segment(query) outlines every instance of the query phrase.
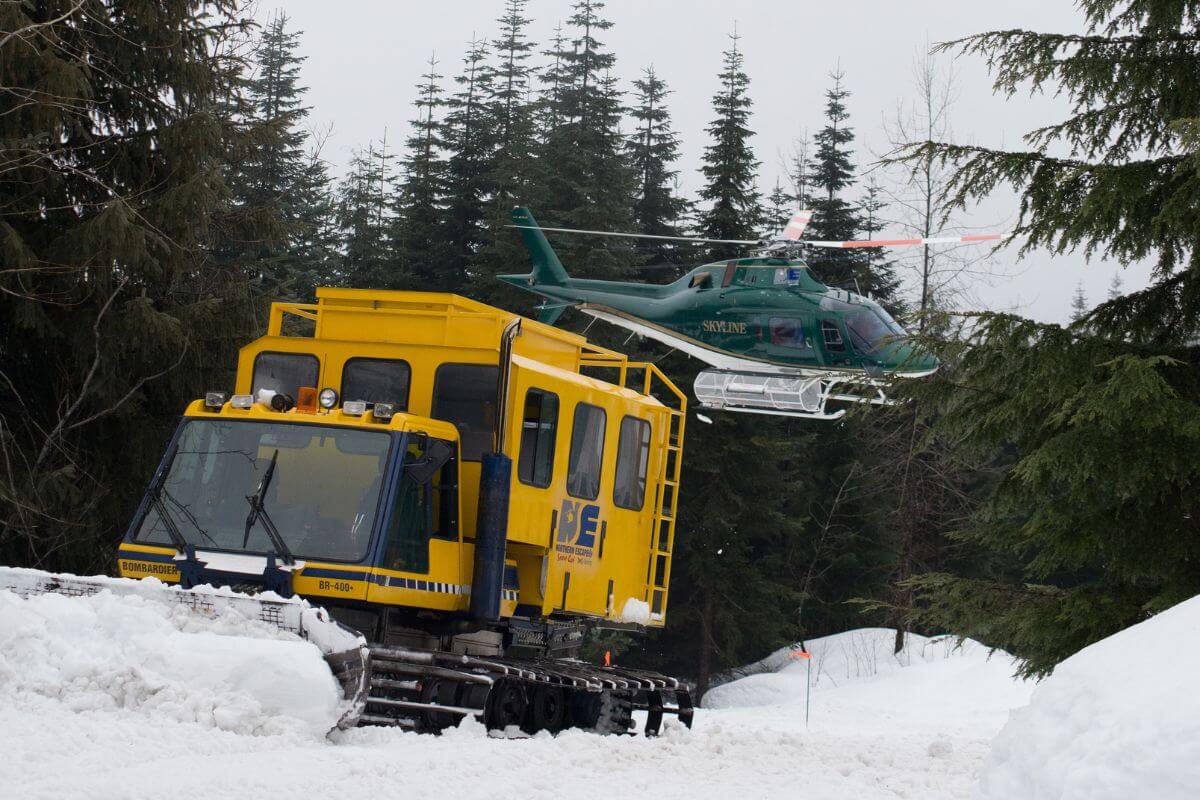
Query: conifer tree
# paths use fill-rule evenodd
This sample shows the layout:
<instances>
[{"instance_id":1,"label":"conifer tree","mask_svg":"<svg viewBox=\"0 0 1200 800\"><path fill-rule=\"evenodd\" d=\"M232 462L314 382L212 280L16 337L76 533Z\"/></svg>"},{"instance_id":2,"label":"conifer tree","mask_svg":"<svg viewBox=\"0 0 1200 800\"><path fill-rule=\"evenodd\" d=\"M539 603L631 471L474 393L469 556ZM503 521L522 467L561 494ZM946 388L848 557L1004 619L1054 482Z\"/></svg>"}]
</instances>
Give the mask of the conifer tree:
<instances>
[{"instance_id":1,"label":"conifer tree","mask_svg":"<svg viewBox=\"0 0 1200 800\"><path fill-rule=\"evenodd\" d=\"M438 60L431 56L414 104L418 113L411 123L412 132L405 142L406 154L403 160L403 175L397 183L394 199L394 234L401 267L385 285L429 291L450 291L457 287L456 280L462 276L448 273L449 248L445 238L446 163L443 154L442 126L439 114L446 103L440 82L443 77L437 70Z\"/></svg>"},{"instance_id":2,"label":"conifer tree","mask_svg":"<svg viewBox=\"0 0 1200 800\"><path fill-rule=\"evenodd\" d=\"M679 235L678 225L688 206L686 200L678 195L675 184L678 172L673 166L679 157L679 138L672 128L666 98L670 91L651 66L643 70L643 77L634 81L635 103L630 112L634 124L627 146L637 182L633 213L638 232L659 235Z\"/></svg>"},{"instance_id":3,"label":"conifer tree","mask_svg":"<svg viewBox=\"0 0 1200 800\"><path fill-rule=\"evenodd\" d=\"M448 291L462 291L468 281L468 267L484 242L488 195L493 194L492 181L494 177L493 163L496 138L496 121L491 115L491 72L484 66L488 48L481 39L469 43L463 71L456 79L459 89L447 103L448 110L443 127L443 144L449 155L446 165L445 200L445 229L442 236L446 246L442 270L443 278L442 287Z\"/></svg>"},{"instance_id":4,"label":"conifer tree","mask_svg":"<svg viewBox=\"0 0 1200 800\"><path fill-rule=\"evenodd\" d=\"M251 218L232 207L227 166L248 148L246 127L229 110L242 107L244 83L233 53L246 43L240 8L235 2L108 4L49 0L0 5L0 195L0 464L0 563L88 573L111 568L113 538L129 521L183 403L209 388L232 386L228 366L260 317L246 262L213 258L218 241L269 241L280 224L270 207Z\"/></svg>"},{"instance_id":5,"label":"conifer tree","mask_svg":"<svg viewBox=\"0 0 1200 800\"><path fill-rule=\"evenodd\" d=\"M852 147L855 137L845 102L850 93L843 84L844 74L839 68L832 73L833 86L826 92L825 125L814 137L815 147L809 171L813 195L810 204L815 214L809 226L813 239L833 241L855 239L865 230L862 209L844 196L856 181ZM820 250L809 254L808 262L819 279L826 283L869 295L886 304L893 303L896 286L894 274L880 259L878 252L855 250Z\"/></svg>"},{"instance_id":6,"label":"conifer tree","mask_svg":"<svg viewBox=\"0 0 1200 800\"><path fill-rule=\"evenodd\" d=\"M485 84L491 91L488 113L494 127L495 138L488 185L492 193L488 199L487 231L480 249L472 261L471 295L490 303L512 308L522 308L528 297L519 297L517 290L496 280L495 275L522 271L527 254L519 239L506 226L511 223L511 210L515 205L535 204L530 192L535 173L534 103L530 99L533 68L529 62L533 47L525 32L531 20L524 16L527 0L506 0L505 13L499 18L500 34L491 44L492 58L486 66L487 74Z\"/></svg>"},{"instance_id":7,"label":"conifer tree","mask_svg":"<svg viewBox=\"0 0 1200 800\"><path fill-rule=\"evenodd\" d=\"M604 4L598 0L580 0L574 4L569 22L573 38L554 53L557 69L548 76L553 82L546 88L548 129L540 149L539 218L569 227L598 230L627 230L632 224L633 177L626 160L620 126L623 105L611 72L616 60L597 37L613 25L601 16ZM593 239L563 245L562 256L579 272L589 277L612 279L626 276L632 256L626 245Z\"/></svg>"},{"instance_id":8,"label":"conifer tree","mask_svg":"<svg viewBox=\"0 0 1200 800\"><path fill-rule=\"evenodd\" d=\"M643 77L634 81L635 103L630 111L634 124L626 145L631 167L636 177L633 217L636 231L644 234L678 236L680 223L689 210L691 204L678 193L676 187L678 170L673 167L679 156L679 138L672 128L666 98L670 91L651 67L643 70ZM677 247L660 244L639 260L647 263L678 260Z\"/></svg>"},{"instance_id":9,"label":"conifer tree","mask_svg":"<svg viewBox=\"0 0 1200 800\"><path fill-rule=\"evenodd\" d=\"M1086 294L1083 287L1082 281L1077 283L1075 292L1072 298L1070 320L1072 322L1077 322L1087 315L1089 308Z\"/></svg>"},{"instance_id":10,"label":"conifer tree","mask_svg":"<svg viewBox=\"0 0 1200 800\"><path fill-rule=\"evenodd\" d=\"M859 250L865 262L864 269L870 280L866 282L870 287L868 294L887 305L890 311L897 316L901 315L901 304L896 292L899 282L896 273L895 262L886 249L872 247ZM859 207L862 223L861 236L866 239L874 239L883 228L884 224L881 215L887 207L882 190L877 180L873 176L868 179L864 195Z\"/></svg>"},{"instance_id":11,"label":"conifer tree","mask_svg":"<svg viewBox=\"0 0 1200 800\"><path fill-rule=\"evenodd\" d=\"M787 223L796 210L794 196L786 190L781 179L777 178L776 182L771 192L767 197L765 207L765 214L767 233L774 233L780 231Z\"/></svg>"},{"instance_id":12,"label":"conifer tree","mask_svg":"<svg viewBox=\"0 0 1200 800\"><path fill-rule=\"evenodd\" d=\"M264 210L276 212L281 226L273 241L258 240L246 246L269 284L264 291L272 296L307 298L329 268L334 255L329 235L331 185L327 170L317 154L308 152L309 135L303 127L311 109L303 105L304 88L300 83L300 69L304 59L296 54L301 32L288 29L288 17L281 12L271 18L261 32L253 54L253 74L246 80L245 123L256 137L239 162L230 166L229 180L237 205L247 215L258 215Z\"/></svg>"},{"instance_id":13,"label":"conifer tree","mask_svg":"<svg viewBox=\"0 0 1200 800\"><path fill-rule=\"evenodd\" d=\"M379 145L369 144L366 150L355 151L351 159L348 172L341 182L337 194L337 218L342 240L342 257L339 272L345 285L357 288L384 288L397 286L403 278L393 235L396 229L389 190L394 180L391 163L394 156L388 151L386 134Z\"/></svg>"},{"instance_id":14,"label":"conifer tree","mask_svg":"<svg viewBox=\"0 0 1200 800\"><path fill-rule=\"evenodd\" d=\"M925 623L975 637L1017 654L1028 674L1043 674L1078 649L1200 592L1200 549L1194 488L1200 479L1200 467L1191 455L1200 444L1200 386L1194 342L1200 320L1200 232L1193 215L1200 82L1177 77L1197 74L1200 4L1192 0L1167 6L1120 0L1089 0L1081 4L1087 27L1081 34L1047 34L1024 30L988 31L954 45L989 59L998 92L1011 94L1025 87L1060 93L1073 103L1070 117L1027 134L1027 150L1006 151L929 142L911 147L910 158L934 157L953 166L952 202L964 203L1009 182L1022 194L1017 231L1027 236L1025 247L1101 254L1121 262L1152 257L1157 261L1154 281L1147 289L1110 300L1089 313L1086 329L1037 323L1007 314L980 314L941 354L952 367L913 387L936 428L965 452L990 455L1000 465L1000 478L958 536L981 553L972 570L942 570L914 579Z\"/></svg>"},{"instance_id":15,"label":"conifer tree","mask_svg":"<svg viewBox=\"0 0 1200 800\"><path fill-rule=\"evenodd\" d=\"M1123 294L1123 282L1121 277L1119 271L1115 271L1112 279L1110 282L1107 297L1108 301L1119 299Z\"/></svg>"},{"instance_id":16,"label":"conifer tree","mask_svg":"<svg viewBox=\"0 0 1200 800\"><path fill-rule=\"evenodd\" d=\"M759 164L749 144L754 132L749 128L752 101L749 95L749 79L744 70L744 57L738 47L739 37L735 31L730 37L732 46L723 54L724 67L719 76L720 88L713 98L714 119L707 128L711 141L705 150L702 172L706 182L699 195L709 206L700 214L699 225L703 237L717 239L753 240L759 237L764 219L756 183ZM715 246L709 255L715 259L740 257L743 253L737 246Z\"/></svg>"},{"instance_id":17,"label":"conifer tree","mask_svg":"<svg viewBox=\"0 0 1200 800\"><path fill-rule=\"evenodd\" d=\"M324 285L336 285L344 279L341 270L341 233L338 222L338 200L336 190L319 146L313 143L308 154L306 163L294 191L293 203L296 210L295 227L284 263L288 269L288 283L291 297L303 301L315 301L315 288Z\"/></svg>"}]
</instances>

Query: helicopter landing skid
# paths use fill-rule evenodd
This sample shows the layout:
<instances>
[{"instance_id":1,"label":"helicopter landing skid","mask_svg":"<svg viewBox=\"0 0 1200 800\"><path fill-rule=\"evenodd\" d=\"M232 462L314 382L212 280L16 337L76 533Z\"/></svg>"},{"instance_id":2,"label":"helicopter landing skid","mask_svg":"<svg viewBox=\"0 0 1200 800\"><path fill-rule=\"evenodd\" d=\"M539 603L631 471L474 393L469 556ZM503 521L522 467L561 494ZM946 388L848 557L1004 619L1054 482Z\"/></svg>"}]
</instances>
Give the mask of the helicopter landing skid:
<instances>
[{"instance_id":1,"label":"helicopter landing skid","mask_svg":"<svg viewBox=\"0 0 1200 800\"><path fill-rule=\"evenodd\" d=\"M845 414L845 409L827 411L828 402L891 405L895 402L887 397L883 383L869 378L846 378L835 375L769 375L717 370L704 370L697 375L693 388L700 405L706 408L739 412L823 420L837 420ZM870 391L855 391L860 386Z\"/></svg>"}]
</instances>

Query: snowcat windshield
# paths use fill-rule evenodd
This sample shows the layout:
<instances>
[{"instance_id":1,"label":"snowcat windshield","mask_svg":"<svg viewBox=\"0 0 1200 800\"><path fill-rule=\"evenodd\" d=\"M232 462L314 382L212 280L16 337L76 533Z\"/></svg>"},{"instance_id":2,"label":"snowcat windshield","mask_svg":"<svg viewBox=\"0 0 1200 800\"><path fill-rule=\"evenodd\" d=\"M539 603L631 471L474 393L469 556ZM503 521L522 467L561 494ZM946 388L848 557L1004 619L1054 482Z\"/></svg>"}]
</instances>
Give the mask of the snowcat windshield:
<instances>
[{"instance_id":1,"label":"snowcat windshield","mask_svg":"<svg viewBox=\"0 0 1200 800\"><path fill-rule=\"evenodd\" d=\"M365 558L373 527L391 439L387 432L297 424L218 420L190 420L181 431L161 493L162 502L149 505L135 538L142 543L171 544L170 533L159 512L165 509L185 539L198 548L263 554L274 548L260 520L246 534L247 496L255 493L273 457L278 452L276 468L263 502L287 547L297 558L358 562Z\"/></svg>"}]
</instances>

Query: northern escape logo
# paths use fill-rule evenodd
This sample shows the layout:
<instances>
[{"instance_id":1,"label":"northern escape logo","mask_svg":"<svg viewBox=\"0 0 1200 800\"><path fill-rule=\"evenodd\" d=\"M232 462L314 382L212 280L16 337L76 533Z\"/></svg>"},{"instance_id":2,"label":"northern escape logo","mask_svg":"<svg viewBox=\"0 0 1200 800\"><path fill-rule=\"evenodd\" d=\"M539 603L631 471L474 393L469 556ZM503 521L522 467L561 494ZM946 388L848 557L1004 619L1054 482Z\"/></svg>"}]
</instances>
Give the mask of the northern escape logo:
<instances>
[{"instance_id":1,"label":"northern escape logo","mask_svg":"<svg viewBox=\"0 0 1200 800\"><path fill-rule=\"evenodd\" d=\"M559 561L589 565L593 562L597 534L601 525L599 505L564 499L560 511L555 550Z\"/></svg>"}]
</instances>

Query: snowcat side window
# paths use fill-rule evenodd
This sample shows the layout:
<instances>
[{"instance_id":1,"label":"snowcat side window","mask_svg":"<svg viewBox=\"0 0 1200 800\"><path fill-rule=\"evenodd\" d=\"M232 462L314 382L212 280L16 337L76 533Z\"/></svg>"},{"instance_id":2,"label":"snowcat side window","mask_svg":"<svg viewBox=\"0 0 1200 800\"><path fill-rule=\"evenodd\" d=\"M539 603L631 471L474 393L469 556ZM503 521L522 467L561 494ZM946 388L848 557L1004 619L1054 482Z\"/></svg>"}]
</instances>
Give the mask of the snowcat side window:
<instances>
[{"instance_id":1,"label":"snowcat side window","mask_svg":"<svg viewBox=\"0 0 1200 800\"><path fill-rule=\"evenodd\" d=\"M613 497L614 504L625 509L640 511L644 504L648 459L650 446L651 426L647 421L626 415L622 420L619 435Z\"/></svg>"},{"instance_id":2,"label":"snowcat side window","mask_svg":"<svg viewBox=\"0 0 1200 800\"><path fill-rule=\"evenodd\" d=\"M462 461L480 461L484 452L492 450L496 413L497 388L499 371L497 365L443 364L436 370L431 417L453 423L459 430Z\"/></svg>"},{"instance_id":3,"label":"snowcat side window","mask_svg":"<svg viewBox=\"0 0 1200 800\"><path fill-rule=\"evenodd\" d=\"M599 496L606 424L606 413L602 408L580 402L576 407L574 416L567 479L567 490L570 495L581 499L594 500Z\"/></svg>"},{"instance_id":4,"label":"snowcat side window","mask_svg":"<svg viewBox=\"0 0 1200 800\"><path fill-rule=\"evenodd\" d=\"M385 565L389 568L408 572L429 573L429 540L432 533L433 513L432 483L417 480L408 466L421 460L425 455L428 439L424 437L410 436L404 458L404 470L395 491L391 515L388 525L385 556Z\"/></svg>"},{"instance_id":5,"label":"snowcat side window","mask_svg":"<svg viewBox=\"0 0 1200 800\"><path fill-rule=\"evenodd\" d=\"M845 348L843 340L839 329L836 323L831 320L821 320L821 328L824 342L827 349L832 352L844 352Z\"/></svg>"},{"instance_id":6,"label":"snowcat side window","mask_svg":"<svg viewBox=\"0 0 1200 800\"><path fill-rule=\"evenodd\" d=\"M257 355L254 362L251 393L255 395L262 389L266 389L296 397L298 387L318 387L319 361L315 355L300 353L263 352Z\"/></svg>"},{"instance_id":7,"label":"snowcat side window","mask_svg":"<svg viewBox=\"0 0 1200 800\"><path fill-rule=\"evenodd\" d=\"M774 345L796 349L808 349L809 345L805 337L803 324L800 319L779 317L773 317L769 319L770 342Z\"/></svg>"},{"instance_id":8,"label":"snowcat side window","mask_svg":"<svg viewBox=\"0 0 1200 800\"><path fill-rule=\"evenodd\" d=\"M522 425L520 451L518 461L518 478L523 483L541 488L549 487L552 481L558 420L559 400L556 394L537 389L528 389L526 396Z\"/></svg>"},{"instance_id":9,"label":"snowcat side window","mask_svg":"<svg viewBox=\"0 0 1200 800\"><path fill-rule=\"evenodd\" d=\"M458 540L457 498L458 478L457 457L452 456L442 467L431 481L432 499L432 537L454 541ZM441 440L455 453L457 449L454 442Z\"/></svg>"},{"instance_id":10,"label":"snowcat side window","mask_svg":"<svg viewBox=\"0 0 1200 800\"><path fill-rule=\"evenodd\" d=\"M398 411L407 411L411 371L409 364L404 360L355 357L347 360L343 367L341 397L343 401L394 402Z\"/></svg>"}]
</instances>

